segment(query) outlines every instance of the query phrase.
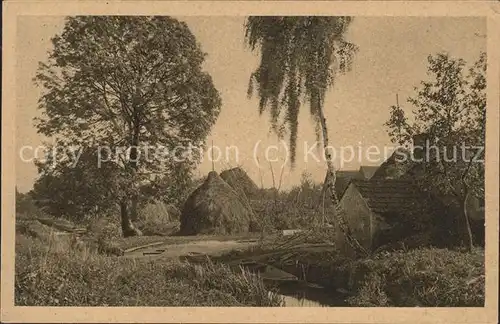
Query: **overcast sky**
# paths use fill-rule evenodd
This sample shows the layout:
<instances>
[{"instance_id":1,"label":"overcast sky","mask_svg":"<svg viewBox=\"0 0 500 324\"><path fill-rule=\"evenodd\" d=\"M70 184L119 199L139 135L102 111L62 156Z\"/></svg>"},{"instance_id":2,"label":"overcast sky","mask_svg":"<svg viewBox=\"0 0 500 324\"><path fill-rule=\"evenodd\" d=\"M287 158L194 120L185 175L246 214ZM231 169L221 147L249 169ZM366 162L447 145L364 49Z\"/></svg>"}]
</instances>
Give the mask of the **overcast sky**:
<instances>
[{"instance_id":1,"label":"overcast sky","mask_svg":"<svg viewBox=\"0 0 500 324\"><path fill-rule=\"evenodd\" d=\"M347 38L359 47L352 71L338 78L334 88L329 91L325 103L325 112L330 133L330 144L337 149L352 147L358 151L374 145L382 152L392 145L383 124L389 118L389 106L395 104L397 93L405 110L411 111L410 105L404 105L406 98L414 93L413 87L426 78L427 55L445 51L470 63L478 58L480 51L486 51L486 20L481 18L391 17L356 17L349 30ZM244 46L244 17L178 17L186 22L207 54L205 69L212 75L214 82L222 97L222 112L207 142L222 149L221 162L215 163L216 171L241 164L258 185L262 174L264 186L272 186L272 180L269 162L264 161L265 148L279 143L274 135L269 132L268 115L258 116L257 98L247 99L248 78L258 63L258 56ZM44 139L36 133L32 120L37 114L37 101L41 93L32 82L39 61L45 61L51 44L49 39L61 31L64 24L64 17L41 17L32 16L18 18L16 91L17 89L16 144L18 151L23 145L40 146ZM300 116L296 166L293 171L287 165L284 170L283 189L299 181L303 170L310 172L315 180L320 181L324 178L325 166L323 162L317 162L310 153L305 160L303 153L315 143L314 127L308 115L308 106L303 106ZM16 167L17 188L22 192L31 189L38 172L32 163L23 163L18 155ZM379 164L383 161L369 161L364 154L357 154L352 162L335 163L343 169L356 169L361 165ZM212 164L206 156L197 173L202 176L212 169ZM278 178L283 160L272 163ZM281 160L285 158L286 150L280 145ZM269 149L270 159L276 158L275 150ZM260 173L254 151L260 158ZM233 147L227 154L223 151L228 147ZM234 148L238 147L238 157Z\"/></svg>"}]
</instances>

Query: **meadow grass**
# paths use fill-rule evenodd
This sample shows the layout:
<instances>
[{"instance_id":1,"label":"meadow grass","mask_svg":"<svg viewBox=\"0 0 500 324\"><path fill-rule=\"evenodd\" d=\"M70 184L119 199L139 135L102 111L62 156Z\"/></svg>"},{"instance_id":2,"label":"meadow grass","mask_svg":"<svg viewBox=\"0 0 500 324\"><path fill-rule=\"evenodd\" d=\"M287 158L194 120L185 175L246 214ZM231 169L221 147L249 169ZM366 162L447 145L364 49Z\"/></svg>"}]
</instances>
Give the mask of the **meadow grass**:
<instances>
[{"instance_id":1,"label":"meadow grass","mask_svg":"<svg viewBox=\"0 0 500 324\"><path fill-rule=\"evenodd\" d=\"M233 271L225 265L209 263L202 265L196 265L169 260L136 260L127 258L103 256L91 250L86 246L73 246L70 242L61 240L58 236L52 235L48 241L18 232L16 239L15 304L21 306L282 306L281 297L268 291L260 278L244 271Z\"/></svg>"}]
</instances>

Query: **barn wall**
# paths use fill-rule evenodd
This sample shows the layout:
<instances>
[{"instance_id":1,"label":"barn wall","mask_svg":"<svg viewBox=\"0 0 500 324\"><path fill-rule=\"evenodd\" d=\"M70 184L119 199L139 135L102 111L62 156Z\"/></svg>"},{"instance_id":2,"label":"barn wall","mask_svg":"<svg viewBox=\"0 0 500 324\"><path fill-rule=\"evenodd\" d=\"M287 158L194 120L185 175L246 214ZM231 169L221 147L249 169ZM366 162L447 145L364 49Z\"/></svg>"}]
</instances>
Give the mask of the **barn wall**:
<instances>
[{"instance_id":1,"label":"barn wall","mask_svg":"<svg viewBox=\"0 0 500 324\"><path fill-rule=\"evenodd\" d=\"M370 250L371 248L371 212L363 198L357 189L355 185L351 184L345 192L339 204L342 209L344 210L348 225L356 238L364 248ZM337 244L341 250L348 253L351 252L343 234L337 226Z\"/></svg>"}]
</instances>

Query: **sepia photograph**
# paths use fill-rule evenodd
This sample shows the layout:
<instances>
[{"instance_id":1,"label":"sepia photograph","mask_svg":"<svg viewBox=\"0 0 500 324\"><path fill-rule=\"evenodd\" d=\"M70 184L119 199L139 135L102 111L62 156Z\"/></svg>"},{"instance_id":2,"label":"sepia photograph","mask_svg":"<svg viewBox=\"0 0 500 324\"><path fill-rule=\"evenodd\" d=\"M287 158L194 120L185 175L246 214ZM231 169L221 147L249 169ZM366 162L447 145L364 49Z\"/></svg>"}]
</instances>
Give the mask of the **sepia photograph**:
<instances>
[{"instance_id":1,"label":"sepia photograph","mask_svg":"<svg viewBox=\"0 0 500 324\"><path fill-rule=\"evenodd\" d=\"M11 171L12 211L7 216L12 218L13 306L78 307L163 307L370 308L485 308L487 275L498 271L498 262L487 272L486 246L498 245L498 237L486 240L491 217L498 228L498 169L489 180L486 169L498 163L498 138L486 144L491 108L498 119L498 106L489 106L488 91L499 91L488 83L490 52L487 16L327 15L235 15L169 15L164 12L150 15L119 14L19 14L15 19L15 63L10 96L15 98L15 106L6 106L13 118L9 159L16 168ZM489 155L489 144L497 145Z\"/></svg>"}]
</instances>

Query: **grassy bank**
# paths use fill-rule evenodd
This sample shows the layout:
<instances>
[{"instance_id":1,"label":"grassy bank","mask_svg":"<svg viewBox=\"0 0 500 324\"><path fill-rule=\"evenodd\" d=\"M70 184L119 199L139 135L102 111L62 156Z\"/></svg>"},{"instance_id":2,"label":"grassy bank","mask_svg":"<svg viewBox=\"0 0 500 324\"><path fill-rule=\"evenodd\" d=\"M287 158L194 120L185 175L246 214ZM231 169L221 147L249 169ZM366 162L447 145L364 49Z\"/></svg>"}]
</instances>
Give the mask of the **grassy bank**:
<instances>
[{"instance_id":1,"label":"grassy bank","mask_svg":"<svg viewBox=\"0 0 500 324\"><path fill-rule=\"evenodd\" d=\"M304 235L288 238L282 238L245 251L235 251L218 258L223 262L240 259L254 259L271 264L304 280L321 285L333 296L339 295L339 289L347 293L346 302L349 306L366 307L403 306L410 307L418 306L425 307L482 307L484 303L484 250L479 248L470 253L447 249L423 248L405 251L383 252L361 259L353 259L342 257L328 238L328 232L314 236Z\"/></svg>"},{"instance_id":2,"label":"grassy bank","mask_svg":"<svg viewBox=\"0 0 500 324\"><path fill-rule=\"evenodd\" d=\"M114 257L108 257L94 253L83 247L70 247L67 242L54 237L47 241L19 233L16 238L15 304L31 306L281 306L281 298L267 291L260 279L244 271L234 272L224 265L216 264L195 265L169 261L140 261Z\"/></svg>"},{"instance_id":3,"label":"grassy bank","mask_svg":"<svg viewBox=\"0 0 500 324\"><path fill-rule=\"evenodd\" d=\"M355 261L344 266L344 272L349 275L348 288L356 293L347 301L353 306L403 306L440 307L484 307L485 282L484 271L484 250L477 249L470 253L440 249L425 248L405 252L401 251L383 254L379 254L367 259Z\"/></svg>"}]
</instances>

